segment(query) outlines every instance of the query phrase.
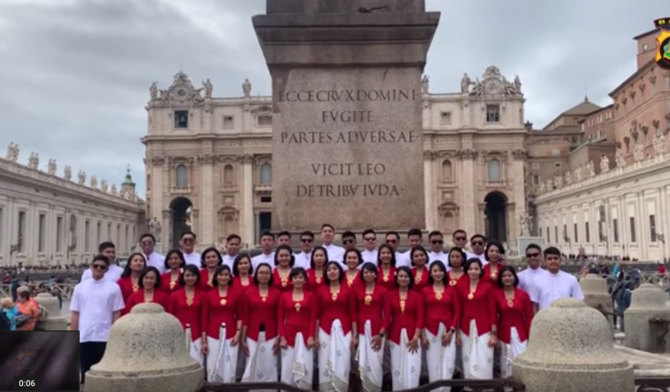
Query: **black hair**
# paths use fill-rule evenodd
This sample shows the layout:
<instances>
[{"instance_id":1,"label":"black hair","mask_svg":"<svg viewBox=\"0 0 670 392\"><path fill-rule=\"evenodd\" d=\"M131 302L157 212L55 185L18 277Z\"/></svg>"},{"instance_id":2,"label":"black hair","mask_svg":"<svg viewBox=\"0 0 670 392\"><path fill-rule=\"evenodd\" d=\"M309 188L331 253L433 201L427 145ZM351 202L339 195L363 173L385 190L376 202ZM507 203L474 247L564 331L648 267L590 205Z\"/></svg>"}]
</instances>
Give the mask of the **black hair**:
<instances>
[{"instance_id":1,"label":"black hair","mask_svg":"<svg viewBox=\"0 0 670 392\"><path fill-rule=\"evenodd\" d=\"M210 247L206 249L201 253L201 268L206 268L205 259L208 253L213 252L214 252L218 259L217 266L220 266L223 262L221 254L218 249L214 247Z\"/></svg>"},{"instance_id":2,"label":"black hair","mask_svg":"<svg viewBox=\"0 0 670 392\"><path fill-rule=\"evenodd\" d=\"M434 285L435 281L432 275L432 270L434 267L438 267L445 275L443 278L443 284L446 280L446 274L447 272L446 267L442 261L440 260L436 260L431 263L429 269L428 281L430 285Z\"/></svg>"},{"instance_id":3,"label":"black hair","mask_svg":"<svg viewBox=\"0 0 670 392\"><path fill-rule=\"evenodd\" d=\"M179 258L181 261L180 269L181 267L182 269L186 266L186 262L182 251L178 249L173 249L169 251L168 251L165 257L164 262L164 266L166 270L170 270L170 267L168 262L172 255L176 254Z\"/></svg>"},{"instance_id":4,"label":"black hair","mask_svg":"<svg viewBox=\"0 0 670 392\"><path fill-rule=\"evenodd\" d=\"M144 269L141 273L138 280L139 286L143 288L143 281L146 275L151 272L155 272L156 280L153 288L156 289L160 287L161 283L160 275L161 275L159 271L156 267L150 266Z\"/></svg>"},{"instance_id":5,"label":"black hair","mask_svg":"<svg viewBox=\"0 0 670 392\"><path fill-rule=\"evenodd\" d=\"M468 259L467 260L464 267L464 271L467 273L469 270L471 265L474 264L478 264L480 268L480 277L483 276L484 272L482 261L478 258L477 257L473 257Z\"/></svg>"},{"instance_id":6,"label":"black hair","mask_svg":"<svg viewBox=\"0 0 670 392\"><path fill-rule=\"evenodd\" d=\"M448 260L447 261L449 267L452 267L450 259L450 254L451 256L452 252L456 252L460 254L462 258L462 267L464 267L467 260L467 255L463 249L458 247L452 247L449 251L447 255Z\"/></svg>"},{"instance_id":7,"label":"black hair","mask_svg":"<svg viewBox=\"0 0 670 392\"><path fill-rule=\"evenodd\" d=\"M329 263L328 253L326 249L322 246L316 246L312 251L310 257L310 268L313 269L315 268L314 257L315 253L319 250L323 252L325 256L324 266Z\"/></svg>"},{"instance_id":8,"label":"black hair","mask_svg":"<svg viewBox=\"0 0 670 392\"><path fill-rule=\"evenodd\" d=\"M396 269L395 277L394 278L394 282L396 287L399 287L398 283L398 279L400 274L400 272L404 272L408 274L409 278L408 283L408 289L412 289L414 281L413 283L412 273L410 268L406 266L401 266Z\"/></svg>"},{"instance_id":9,"label":"black hair","mask_svg":"<svg viewBox=\"0 0 670 392\"><path fill-rule=\"evenodd\" d=\"M501 256L505 256L505 249L501 242L500 242L496 240L492 240L488 241L485 248L484 255L486 260L489 261L488 253L489 249L493 246L497 247Z\"/></svg>"},{"instance_id":10,"label":"black hair","mask_svg":"<svg viewBox=\"0 0 670 392\"><path fill-rule=\"evenodd\" d=\"M396 264L395 253L392 247L391 247L387 244L382 244L378 249L378 254L377 259L378 257L377 264L379 266L383 265L382 264L380 259L381 251L384 249L388 250L391 254L391 256L390 265L395 267Z\"/></svg>"},{"instance_id":11,"label":"black hair","mask_svg":"<svg viewBox=\"0 0 670 392\"><path fill-rule=\"evenodd\" d=\"M253 276L253 266L250 255L246 253L240 253L235 257L232 268L232 272L234 276L238 276L239 274L239 264L244 258L248 259L249 265L249 276Z\"/></svg>"},{"instance_id":12,"label":"black hair","mask_svg":"<svg viewBox=\"0 0 670 392\"><path fill-rule=\"evenodd\" d=\"M328 268L332 265L336 266L339 272L338 282L341 283L344 279L344 271L340 263L336 261L331 261L326 264L326 265L324 269L326 273L325 274L325 279L328 286L332 283L329 278L328 279L327 272Z\"/></svg>"},{"instance_id":13,"label":"black hair","mask_svg":"<svg viewBox=\"0 0 670 392\"><path fill-rule=\"evenodd\" d=\"M218 287L218 275L224 272L225 271L227 271L230 277L230 282L229 280L228 286L232 286L233 284L233 275L231 269L226 265L219 265L216 270L212 278L212 279L211 283L212 287Z\"/></svg>"},{"instance_id":14,"label":"black hair","mask_svg":"<svg viewBox=\"0 0 670 392\"><path fill-rule=\"evenodd\" d=\"M410 250L410 262L413 267L415 264L413 258L414 254L417 252L422 252L424 255L426 259L426 265L430 264L429 263L429 257L428 253L424 247L419 245L414 247Z\"/></svg>"},{"instance_id":15,"label":"black hair","mask_svg":"<svg viewBox=\"0 0 670 392\"><path fill-rule=\"evenodd\" d=\"M353 248L354 249L348 249L344 252L342 261L346 266L346 262L347 256L349 253L355 253L358 259L358 261L357 265L360 266L363 262L362 256L361 252L357 249Z\"/></svg>"},{"instance_id":16,"label":"black hair","mask_svg":"<svg viewBox=\"0 0 670 392\"><path fill-rule=\"evenodd\" d=\"M518 276L514 267L510 266L503 266L498 272L497 281L497 285L500 289L504 287L502 280L502 279L504 272L509 272L513 275L514 279L513 287L517 287L519 285L519 281Z\"/></svg>"},{"instance_id":17,"label":"black hair","mask_svg":"<svg viewBox=\"0 0 670 392\"><path fill-rule=\"evenodd\" d=\"M187 272L191 272L190 273L195 275L196 279L195 286L197 286L200 281L200 272L196 265L188 264L183 269L183 273L179 275L178 282L181 287L185 287L185 280L184 278Z\"/></svg>"},{"instance_id":18,"label":"black hair","mask_svg":"<svg viewBox=\"0 0 670 392\"><path fill-rule=\"evenodd\" d=\"M132 262L133 258L137 256L141 257L144 262L144 266L143 269L147 267L147 261L145 257L142 253L136 252L134 252L128 257L127 262L121 275L122 279L131 275L131 269L130 269Z\"/></svg>"},{"instance_id":19,"label":"black hair","mask_svg":"<svg viewBox=\"0 0 670 392\"><path fill-rule=\"evenodd\" d=\"M364 271L374 272L376 277L378 276L378 268L374 263L370 262L366 262L362 265L361 269L361 273L360 271L359 277L361 281L365 282L363 274Z\"/></svg>"},{"instance_id":20,"label":"black hair","mask_svg":"<svg viewBox=\"0 0 670 392\"><path fill-rule=\"evenodd\" d=\"M280 251L285 250L289 252L290 257L289 266L293 267L295 263L295 257L292 248L288 245L281 245L276 248L276 249L274 253L274 265L277 266L279 265L278 260L278 258Z\"/></svg>"},{"instance_id":21,"label":"black hair","mask_svg":"<svg viewBox=\"0 0 670 392\"><path fill-rule=\"evenodd\" d=\"M258 271L263 267L267 267L269 269L270 273L270 277L268 282L268 286L270 287L272 286L274 281L273 276L273 270L270 264L263 262L256 266L253 277L253 282L256 287L259 283L259 282L257 278Z\"/></svg>"}]
</instances>

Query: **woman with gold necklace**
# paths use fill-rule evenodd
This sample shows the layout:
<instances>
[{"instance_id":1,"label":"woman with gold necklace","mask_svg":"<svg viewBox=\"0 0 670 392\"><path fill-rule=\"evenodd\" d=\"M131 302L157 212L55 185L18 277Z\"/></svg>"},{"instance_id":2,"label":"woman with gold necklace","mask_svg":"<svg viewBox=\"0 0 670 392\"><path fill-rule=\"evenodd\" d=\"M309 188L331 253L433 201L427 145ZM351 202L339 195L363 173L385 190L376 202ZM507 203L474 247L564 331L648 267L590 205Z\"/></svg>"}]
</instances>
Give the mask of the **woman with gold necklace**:
<instances>
[{"instance_id":1,"label":"woman with gold necklace","mask_svg":"<svg viewBox=\"0 0 670 392\"><path fill-rule=\"evenodd\" d=\"M130 296L128 300L127 307L130 311L136 304L147 303L155 303L161 305L167 312L169 295L160 290L161 281L158 269L154 267L147 267L142 272L139 278L142 290L137 291Z\"/></svg>"},{"instance_id":2,"label":"woman with gold necklace","mask_svg":"<svg viewBox=\"0 0 670 392\"><path fill-rule=\"evenodd\" d=\"M362 284L357 287L356 296L357 323L359 340L358 349L358 365L363 392L381 392L383 380L383 367L385 335L388 328L390 308L387 299L388 291L377 283L378 268L372 262L365 262L362 267L360 276Z\"/></svg>"},{"instance_id":3,"label":"woman with gold necklace","mask_svg":"<svg viewBox=\"0 0 670 392\"><path fill-rule=\"evenodd\" d=\"M378 279L377 283L390 292L396 290L395 283L396 263L395 252L388 244L383 244L379 247L377 264L378 268Z\"/></svg>"},{"instance_id":4,"label":"woman with gold necklace","mask_svg":"<svg viewBox=\"0 0 670 392\"><path fill-rule=\"evenodd\" d=\"M358 249L352 248L354 249L347 249L343 256L343 260L346 267L345 276L345 281L348 288L354 290L361 284L360 275L360 267L362 263L362 257L361 253Z\"/></svg>"},{"instance_id":5,"label":"woman with gold necklace","mask_svg":"<svg viewBox=\"0 0 670 392\"><path fill-rule=\"evenodd\" d=\"M293 288L290 279L290 274L295 262L295 258L292 249L289 245L280 245L276 250L274 256L274 262L275 268L273 272L273 287L281 293L290 292Z\"/></svg>"},{"instance_id":6,"label":"woman with gold necklace","mask_svg":"<svg viewBox=\"0 0 670 392\"><path fill-rule=\"evenodd\" d=\"M497 288L498 275L501 268L504 267L503 259L505 251L503 246L499 241L491 240L487 242L484 254L488 264L483 267L484 273L482 280L492 285L492 287Z\"/></svg>"},{"instance_id":7,"label":"woman with gold necklace","mask_svg":"<svg viewBox=\"0 0 670 392\"><path fill-rule=\"evenodd\" d=\"M201 265L199 285L198 289L204 293L211 291L215 288L214 282L214 276L218 267L224 262L219 251L215 247L211 247L204 250L201 254Z\"/></svg>"},{"instance_id":8,"label":"woman with gold necklace","mask_svg":"<svg viewBox=\"0 0 670 392\"><path fill-rule=\"evenodd\" d=\"M131 310L128 306L128 300L133 293L140 291L140 284L141 286L140 276L146 267L146 260L143 254L139 253L134 253L129 256L128 261L117 283L120 287L124 302L126 306L121 312L121 316L126 314Z\"/></svg>"},{"instance_id":9,"label":"woman with gold necklace","mask_svg":"<svg viewBox=\"0 0 670 392\"><path fill-rule=\"evenodd\" d=\"M250 254L245 253L238 254L233 262L232 268L232 272L234 277L233 279L236 289L246 292L247 289L253 286L253 271Z\"/></svg>"},{"instance_id":10,"label":"woman with gold necklace","mask_svg":"<svg viewBox=\"0 0 670 392\"><path fill-rule=\"evenodd\" d=\"M182 270L186 265L186 263L182 252L177 249L172 249L165 255L165 266L166 272L161 275L161 290L169 295L173 292L180 289L179 283L179 277L181 276Z\"/></svg>"},{"instance_id":11,"label":"woman with gold necklace","mask_svg":"<svg viewBox=\"0 0 670 392\"><path fill-rule=\"evenodd\" d=\"M429 259L428 254L425 248L421 246L414 246L410 252L410 259L412 267L412 275L414 282L412 289L418 293L422 293L423 289L429 285L429 277L430 273L427 264Z\"/></svg>"},{"instance_id":12,"label":"woman with gold necklace","mask_svg":"<svg viewBox=\"0 0 670 392\"><path fill-rule=\"evenodd\" d=\"M450 268L447 273L446 282L449 286L457 286L457 292L460 293L462 287L462 291L467 291L467 286L469 283L469 279L467 275L464 271L463 267L467 258L465 252L462 248L454 247L449 250L447 257L448 257L448 267Z\"/></svg>"},{"instance_id":13,"label":"woman with gold necklace","mask_svg":"<svg viewBox=\"0 0 670 392\"><path fill-rule=\"evenodd\" d=\"M460 296L463 302L460 328L457 332L457 344L462 345L463 371L465 379L482 380L493 378L493 355L494 348L497 343L497 313L493 293L494 289L487 283L482 280L483 272L482 264L480 258L469 258L465 266L470 283L465 287L457 286L461 291Z\"/></svg>"},{"instance_id":14,"label":"woman with gold necklace","mask_svg":"<svg viewBox=\"0 0 670 392\"><path fill-rule=\"evenodd\" d=\"M317 246L312 251L310 259L310 269L307 270L307 289L314 294L318 293L318 289L324 285L325 281L325 265L329 262L327 251L323 246Z\"/></svg>"},{"instance_id":15,"label":"woman with gold necklace","mask_svg":"<svg viewBox=\"0 0 670 392\"><path fill-rule=\"evenodd\" d=\"M357 331L357 325L355 301L355 291L349 287L345 280L346 278L341 266L337 261L330 261L326 266L326 285L320 288L316 295L318 307L317 315L319 350L318 355L319 377L319 391L328 391L347 392L349 385L349 379L351 367L351 350L357 343L357 335L353 332ZM346 254L352 254L348 250Z\"/></svg>"},{"instance_id":16,"label":"woman with gold necklace","mask_svg":"<svg viewBox=\"0 0 670 392\"><path fill-rule=\"evenodd\" d=\"M190 348L190 355L204 367L203 355L202 351L203 345L201 338L202 330L201 322L204 294L197 288L201 277L200 272L195 265L187 265L179 279L179 284L182 288L176 291L171 294L168 302L169 312L179 320L187 333L186 338L190 340L189 344Z\"/></svg>"},{"instance_id":17,"label":"woman with gold necklace","mask_svg":"<svg viewBox=\"0 0 670 392\"><path fill-rule=\"evenodd\" d=\"M426 365L430 382L441 380L451 380L454 374L456 359L456 331L458 327L458 322L461 312L460 300L455 286L446 285L446 267L440 260L432 262L430 268L429 286L423 289L422 295L425 306L425 315L424 332L422 340L424 350L426 350ZM443 387L435 390L439 392L449 392L450 388Z\"/></svg>"}]
</instances>

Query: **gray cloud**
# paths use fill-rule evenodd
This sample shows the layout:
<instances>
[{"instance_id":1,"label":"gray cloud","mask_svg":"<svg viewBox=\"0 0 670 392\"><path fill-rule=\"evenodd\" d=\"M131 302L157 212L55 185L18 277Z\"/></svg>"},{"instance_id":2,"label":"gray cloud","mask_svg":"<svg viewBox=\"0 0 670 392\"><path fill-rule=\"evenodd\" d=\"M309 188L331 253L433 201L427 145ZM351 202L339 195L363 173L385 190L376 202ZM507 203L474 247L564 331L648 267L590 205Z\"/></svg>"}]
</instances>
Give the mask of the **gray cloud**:
<instances>
[{"instance_id":1,"label":"gray cloud","mask_svg":"<svg viewBox=\"0 0 670 392\"><path fill-rule=\"evenodd\" d=\"M250 21L252 15L263 12L265 0L201 0L194 2L183 0L3 0L0 5L0 147L12 141L20 144L24 162L31 151L39 152L44 166L48 158L56 158L61 168L67 164L112 182L121 182L128 163L142 193L144 188L143 165L144 147L139 141L146 129L145 105L150 83L155 80L165 88L179 69L188 73L194 82L211 77L217 96L241 95L241 83L247 76L254 84L254 94L270 94L270 79ZM580 102L587 91L591 100L599 104L609 104L608 93L635 70L635 46L631 37L651 29L653 18L664 16L667 0L646 0L640 8L630 1L612 0L541 2L528 0L449 2L442 0L427 0L428 9L442 11L441 23L433 43L426 72L430 75L432 92L456 91L463 71L478 78L488 65L496 64L509 79L520 74L527 100L526 117L537 126L542 126L562 111Z\"/></svg>"}]
</instances>

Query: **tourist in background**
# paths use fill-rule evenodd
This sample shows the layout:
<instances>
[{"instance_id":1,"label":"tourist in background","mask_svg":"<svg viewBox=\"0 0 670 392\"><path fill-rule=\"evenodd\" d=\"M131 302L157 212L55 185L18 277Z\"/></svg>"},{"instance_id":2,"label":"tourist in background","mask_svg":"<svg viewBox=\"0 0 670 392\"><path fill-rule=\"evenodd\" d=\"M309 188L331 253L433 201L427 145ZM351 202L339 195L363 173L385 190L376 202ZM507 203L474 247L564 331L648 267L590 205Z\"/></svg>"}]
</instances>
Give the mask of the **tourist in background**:
<instances>
[{"instance_id":1,"label":"tourist in background","mask_svg":"<svg viewBox=\"0 0 670 392\"><path fill-rule=\"evenodd\" d=\"M540 275L547 272L541 268L540 263L542 254L542 250L540 246L536 244L529 244L525 250L525 255L527 266L527 268L518 273L519 284L519 288L527 293L531 293L531 288L534 283L535 278Z\"/></svg>"},{"instance_id":2,"label":"tourist in background","mask_svg":"<svg viewBox=\"0 0 670 392\"><path fill-rule=\"evenodd\" d=\"M124 269L117 265L116 254L115 250L116 250L114 243L107 241L101 243L98 247L98 253L108 258L109 264L108 270L104 273L104 279L107 279L115 283L119 280ZM84 271L80 280L81 281L87 280L92 278L92 273L90 267Z\"/></svg>"},{"instance_id":3,"label":"tourist in background","mask_svg":"<svg viewBox=\"0 0 670 392\"><path fill-rule=\"evenodd\" d=\"M560 270L561 262L561 253L556 247L550 247L544 250L544 256L547 273L540 274L536 277L529 293L531 301L533 304L534 313L547 307L555 300L561 298L572 298L584 300L584 297L578 282L574 276Z\"/></svg>"},{"instance_id":4,"label":"tourist in background","mask_svg":"<svg viewBox=\"0 0 670 392\"><path fill-rule=\"evenodd\" d=\"M428 262L429 258L428 253L423 246L417 245L410 250L408 256L411 261L412 269L412 279L414 280L412 289L418 293L422 293L423 289L429 285L429 278L430 272L428 266Z\"/></svg>"},{"instance_id":5,"label":"tourist in background","mask_svg":"<svg viewBox=\"0 0 670 392\"><path fill-rule=\"evenodd\" d=\"M325 282L325 266L328 262L327 250L320 246L316 246L311 252L311 259L309 265L310 267L307 271L307 287L310 292L316 294L319 288L323 286Z\"/></svg>"},{"instance_id":6,"label":"tourist in background","mask_svg":"<svg viewBox=\"0 0 670 392\"><path fill-rule=\"evenodd\" d=\"M244 344L243 349L247 355L247 363L241 382L275 382L278 378L278 363L279 341L277 337L278 327L278 304L281 293L273 288L273 276L272 267L266 263L262 263L254 267L254 286L248 289L245 295L244 308L241 313L245 316L243 327Z\"/></svg>"},{"instance_id":7,"label":"tourist in background","mask_svg":"<svg viewBox=\"0 0 670 392\"><path fill-rule=\"evenodd\" d=\"M366 262L361 269L361 276L362 284L356 288L356 308L358 332L358 370L364 392L381 392L384 375L383 367L384 363L384 356L385 338L390 318L389 302L387 300L388 291L377 283L378 268L374 263Z\"/></svg>"},{"instance_id":8,"label":"tourist in background","mask_svg":"<svg viewBox=\"0 0 670 392\"><path fill-rule=\"evenodd\" d=\"M457 247L453 247L448 251L449 268L450 268L447 274L447 279L448 285L453 287L455 286L462 287L462 291L457 288L457 293L467 290L467 287L469 283L469 279L467 274L464 270L464 266L466 261L466 254L464 250Z\"/></svg>"},{"instance_id":9,"label":"tourist in background","mask_svg":"<svg viewBox=\"0 0 670 392\"><path fill-rule=\"evenodd\" d=\"M193 265L199 268L201 265L201 255L195 251L196 241L197 239L196 234L190 231L182 233L180 240L180 249L182 252L187 265Z\"/></svg>"},{"instance_id":10,"label":"tourist in background","mask_svg":"<svg viewBox=\"0 0 670 392\"><path fill-rule=\"evenodd\" d=\"M632 291L639 287L641 282L640 277L640 271L637 269L633 269L628 274L621 282L621 284L616 286L612 293L612 297L614 301L615 313L617 314L618 324L619 331L625 332L625 322L623 315L626 309L630 306L632 298ZM616 319L615 321L615 327L616 325Z\"/></svg>"},{"instance_id":11,"label":"tourist in background","mask_svg":"<svg viewBox=\"0 0 670 392\"><path fill-rule=\"evenodd\" d=\"M214 289L214 276L219 266L223 264L223 260L219 251L213 247L209 247L201 253L200 279L199 282L198 289L204 293Z\"/></svg>"},{"instance_id":12,"label":"tourist in background","mask_svg":"<svg viewBox=\"0 0 670 392\"><path fill-rule=\"evenodd\" d=\"M274 254L274 264L275 268L273 272L273 287L280 292L288 292L292 290L292 284L290 279L290 275L295 262L295 258L292 249L289 245L280 245L276 250Z\"/></svg>"},{"instance_id":13,"label":"tourist in background","mask_svg":"<svg viewBox=\"0 0 670 392\"><path fill-rule=\"evenodd\" d=\"M160 273L164 273L166 271L165 266L165 257L155 252L155 246L156 240L154 235L150 233L144 233L140 238L139 242L142 252L145 257L147 266L152 266L156 268Z\"/></svg>"},{"instance_id":14,"label":"tourist in background","mask_svg":"<svg viewBox=\"0 0 670 392\"><path fill-rule=\"evenodd\" d=\"M500 365L502 378L512 377L512 363L516 357L526 350L533 314L530 298L526 292L518 288L519 280L513 267L505 266L500 269L497 279L497 287L503 290L494 290L494 295L498 316L497 330L500 343Z\"/></svg>"},{"instance_id":15,"label":"tourist in background","mask_svg":"<svg viewBox=\"0 0 670 392\"><path fill-rule=\"evenodd\" d=\"M461 311L461 305L456 286L450 286L447 282L447 272L444 263L436 259L430 266L429 285L423 289L421 295L425 306L424 317L424 329L422 345L426 353L426 366L428 371L429 383L441 380L451 380L455 371L456 359L456 332ZM444 387L435 390L439 392L449 392L451 388Z\"/></svg>"},{"instance_id":16,"label":"tourist in background","mask_svg":"<svg viewBox=\"0 0 670 392\"><path fill-rule=\"evenodd\" d=\"M5 297L0 300L0 306L1 310L6 318L7 325L1 330L15 331L17 327L16 326L16 320L19 314L18 309L10 297Z\"/></svg>"},{"instance_id":17,"label":"tourist in background","mask_svg":"<svg viewBox=\"0 0 670 392\"><path fill-rule=\"evenodd\" d=\"M396 290L388 294L388 298L390 311L389 342L391 361L392 386L394 391L414 388L419 385L422 363L422 354L420 343L424 320L424 306L421 295L412 290L413 281L411 271L408 267L399 267L395 275Z\"/></svg>"},{"instance_id":18,"label":"tourist in background","mask_svg":"<svg viewBox=\"0 0 670 392\"><path fill-rule=\"evenodd\" d=\"M179 281L182 271L186 264L183 254L179 249L173 249L166 254L164 264L166 272L161 275L161 290L168 294L180 289Z\"/></svg>"},{"instance_id":19,"label":"tourist in background","mask_svg":"<svg viewBox=\"0 0 670 392\"><path fill-rule=\"evenodd\" d=\"M503 259L505 252L503 245L499 242L491 239L487 244L485 250L485 256L487 263L483 268L484 272L481 280L490 284L495 288L497 284L499 271L503 266Z\"/></svg>"},{"instance_id":20,"label":"tourist in background","mask_svg":"<svg viewBox=\"0 0 670 392\"><path fill-rule=\"evenodd\" d=\"M70 307L70 330L79 331L81 384L85 384L85 373L101 360L104 354L111 326L120 316L122 311L125 307L120 287L113 281L104 277L110 265L109 257L102 255L96 255L90 264L91 278L83 281L76 286L73 292Z\"/></svg>"},{"instance_id":21,"label":"tourist in background","mask_svg":"<svg viewBox=\"0 0 670 392\"><path fill-rule=\"evenodd\" d=\"M139 253L134 253L129 256L128 261L124 268L123 272L117 283L121 290L124 302L128 306L130 296L134 293L140 291L140 287L141 283L140 276L146 267L146 260L143 254ZM130 307L127 307L122 311L122 315L126 314L130 311Z\"/></svg>"},{"instance_id":22,"label":"tourist in background","mask_svg":"<svg viewBox=\"0 0 670 392\"><path fill-rule=\"evenodd\" d=\"M379 247L377 264L378 268L378 284L380 285L390 292L396 289L394 281L396 272L396 261L394 252L392 247L388 244L384 244Z\"/></svg>"},{"instance_id":23,"label":"tourist in background","mask_svg":"<svg viewBox=\"0 0 670 392\"><path fill-rule=\"evenodd\" d=\"M16 304L19 314L16 321L17 329L23 331L33 331L39 318L39 307L35 300L31 296L30 289L26 286L20 286L17 290L17 295L18 299Z\"/></svg>"},{"instance_id":24,"label":"tourist in background","mask_svg":"<svg viewBox=\"0 0 670 392\"><path fill-rule=\"evenodd\" d=\"M253 285L253 271L251 258L247 253L242 253L237 255L232 265L232 271L234 278L235 288L244 291L244 292Z\"/></svg>"},{"instance_id":25,"label":"tourist in background","mask_svg":"<svg viewBox=\"0 0 670 392\"><path fill-rule=\"evenodd\" d=\"M223 264L227 265L232 271L233 264L237 257L240 253L241 243L242 240L240 236L236 234L230 234L226 239L225 249L227 254L222 255Z\"/></svg>"},{"instance_id":26,"label":"tourist in background","mask_svg":"<svg viewBox=\"0 0 670 392\"><path fill-rule=\"evenodd\" d=\"M348 278L338 262L330 261L326 266L326 284L318 290L316 297L318 306L318 335L319 348L318 355L319 377L319 391L324 392L335 391L339 392L348 390L351 367L351 352L358 340L355 334L357 330L356 307L356 289L360 283L351 287L345 282ZM359 261L360 253L356 250L347 250L344 257L349 259L347 264L352 266Z\"/></svg>"},{"instance_id":27,"label":"tourist in background","mask_svg":"<svg viewBox=\"0 0 670 392\"><path fill-rule=\"evenodd\" d=\"M344 272L344 276L347 287L351 289L354 289L361 283L360 278L360 267L362 264L362 257L360 252L356 249L347 249L343 255L345 267Z\"/></svg>"},{"instance_id":28,"label":"tourist in background","mask_svg":"<svg viewBox=\"0 0 670 392\"><path fill-rule=\"evenodd\" d=\"M482 280L484 272L481 260L475 257L467 260L465 268L470 283L466 286L456 286L461 290L460 295L462 301L460 327L457 337L457 344L462 345L463 371L465 379L484 380L493 378L493 364L494 348L497 343L497 313L492 286Z\"/></svg>"},{"instance_id":29,"label":"tourist in background","mask_svg":"<svg viewBox=\"0 0 670 392\"><path fill-rule=\"evenodd\" d=\"M292 290L281 294L278 304L278 333L282 352L281 359L281 382L304 389L311 389L313 384L314 370L313 372L314 360L315 335L317 312L317 303L313 294L305 290L307 279L306 269L299 267L292 270L289 277L291 284Z\"/></svg>"},{"instance_id":30,"label":"tourist in background","mask_svg":"<svg viewBox=\"0 0 670 392\"><path fill-rule=\"evenodd\" d=\"M179 320L186 333L187 347L192 358L193 358L204 367L203 347L206 343L201 340L203 326L201 324L202 310L204 298L204 293L198 290L200 278L200 272L196 265L191 264L187 264L179 279L179 286L182 288L170 294L168 305L168 311Z\"/></svg>"},{"instance_id":31,"label":"tourist in background","mask_svg":"<svg viewBox=\"0 0 670 392\"><path fill-rule=\"evenodd\" d=\"M235 286L231 270L227 265L220 265L216 270L212 278L213 289L206 293L203 300L202 317L203 332L202 330L203 352L206 356L207 380L211 382L234 383L237 378L237 370L241 333L242 334L244 290L239 289Z\"/></svg>"},{"instance_id":32,"label":"tourist in background","mask_svg":"<svg viewBox=\"0 0 670 392\"><path fill-rule=\"evenodd\" d=\"M129 313L135 305L143 303L155 303L162 306L167 313L169 295L164 292L160 289L161 285L161 280L159 272L156 267L151 266L144 269L140 275L139 278L141 289L131 294L126 305L127 313Z\"/></svg>"}]
</instances>

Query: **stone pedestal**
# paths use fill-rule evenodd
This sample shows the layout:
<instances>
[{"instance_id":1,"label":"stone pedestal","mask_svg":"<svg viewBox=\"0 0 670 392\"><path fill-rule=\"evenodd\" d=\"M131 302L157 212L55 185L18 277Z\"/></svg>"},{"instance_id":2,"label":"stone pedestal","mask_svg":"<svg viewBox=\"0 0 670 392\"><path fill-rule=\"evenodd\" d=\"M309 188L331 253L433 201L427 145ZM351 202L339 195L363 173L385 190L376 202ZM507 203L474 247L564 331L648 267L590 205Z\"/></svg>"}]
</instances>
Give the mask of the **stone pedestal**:
<instances>
[{"instance_id":1,"label":"stone pedestal","mask_svg":"<svg viewBox=\"0 0 670 392\"><path fill-rule=\"evenodd\" d=\"M589 274L580 279L579 283L585 299L584 300L587 305L598 310L606 312L610 314L614 312L613 302L607 288L607 283L605 279L598 275L593 274ZM608 315L607 317L613 332L614 321L612 316Z\"/></svg>"},{"instance_id":2,"label":"stone pedestal","mask_svg":"<svg viewBox=\"0 0 670 392\"><path fill-rule=\"evenodd\" d=\"M48 313L46 320L39 321L39 327L45 330L55 330L53 331L62 330L67 330L68 319L68 315L61 312L58 298L48 293L40 293L35 297L35 301L46 309Z\"/></svg>"},{"instance_id":3,"label":"stone pedestal","mask_svg":"<svg viewBox=\"0 0 670 392\"><path fill-rule=\"evenodd\" d=\"M633 368L624 357L615 350L609 326L605 317L598 311L589 307L582 301L570 298L555 300L548 308L541 311L533 318L527 350L513 361L513 377L525 385L527 392L634 392L634 373Z\"/></svg>"},{"instance_id":4,"label":"stone pedestal","mask_svg":"<svg viewBox=\"0 0 670 392\"><path fill-rule=\"evenodd\" d=\"M273 95L273 229L295 232L313 228L316 222L333 224L337 229L360 230L373 226L380 231L425 228L425 214L421 76L426 62L426 55L439 20L439 13L425 13L425 0L388 0L383 2L368 0L267 0L266 14L253 17L253 23L272 77Z\"/></svg>"},{"instance_id":5,"label":"stone pedestal","mask_svg":"<svg viewBox=\"0 0 670 392\"><path fill-rule=\"evenodd\" d=\"M166 313L160 305L148 303L135 306L129 314L119 319L111 328L107 346L103 359L86 374L86 392L152 391L173 392L193 392L198 389L204 378L203 368L190 356L184 343L185 339L181 325L175 317Z\"/></svg>"},{"instance_id":6,"label":"stone pedestal","mask_svg":"<svg viewBox=\"0 0 670 392\"><path fill-rule=\"evenodd\" d=\"M662 353L670 353L670 339L666 337L664 346L660 347L658 338L662 333L662 325L657 323L650 323L650 321L659 320L670 320L670 308L666 307L667 295L661 288L651 284L644 284L632 291L632 298L630 307L624 311L624 320L626 328L625 333L625 345L632 348L649 352Z\"/></svg>"},{"instance_id":7,"label":"stone pedestal","mask_svg":"<svg viewBox=\"0 0 670 392\"><path fill-rule=\"evenodd\" d=\"M517 243L519 255L524 258L527 246L531 244L535 244L543 248L544 246L544 237L519 236Z\"/></svg>"}]
</instances>

